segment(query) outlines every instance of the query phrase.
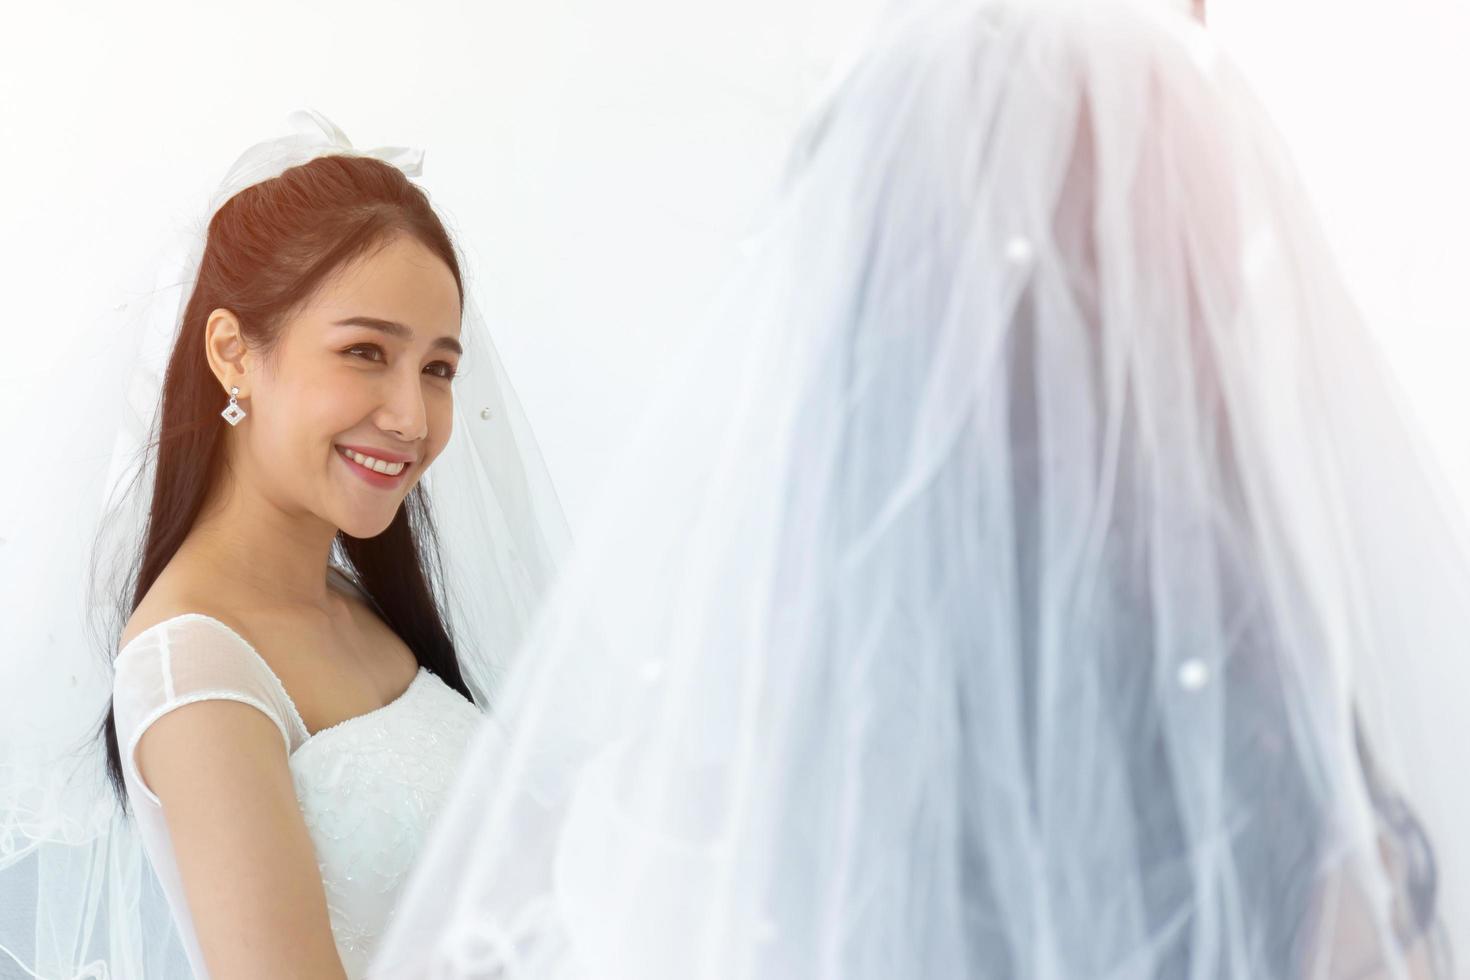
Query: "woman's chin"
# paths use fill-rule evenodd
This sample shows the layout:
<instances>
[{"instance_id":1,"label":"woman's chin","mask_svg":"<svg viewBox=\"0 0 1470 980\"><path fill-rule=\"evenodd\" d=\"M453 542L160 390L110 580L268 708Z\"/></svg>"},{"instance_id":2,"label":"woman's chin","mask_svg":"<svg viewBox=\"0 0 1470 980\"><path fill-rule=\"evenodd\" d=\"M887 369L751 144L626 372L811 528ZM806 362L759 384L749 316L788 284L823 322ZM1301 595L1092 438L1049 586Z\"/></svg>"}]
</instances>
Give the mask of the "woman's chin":
<instances>
[{"instance_id":1,"label":"woman's chin","mask_svg":"<svg viewBox=\"0 0 1470 980\"><path fill-rule=\"evenodd\" d=\"M387 529L391 524L396 511L384 515L344 515L344 519L336 523L339 530L350 537L362 539L376 537Z\"/></svg>"}]
</instances>

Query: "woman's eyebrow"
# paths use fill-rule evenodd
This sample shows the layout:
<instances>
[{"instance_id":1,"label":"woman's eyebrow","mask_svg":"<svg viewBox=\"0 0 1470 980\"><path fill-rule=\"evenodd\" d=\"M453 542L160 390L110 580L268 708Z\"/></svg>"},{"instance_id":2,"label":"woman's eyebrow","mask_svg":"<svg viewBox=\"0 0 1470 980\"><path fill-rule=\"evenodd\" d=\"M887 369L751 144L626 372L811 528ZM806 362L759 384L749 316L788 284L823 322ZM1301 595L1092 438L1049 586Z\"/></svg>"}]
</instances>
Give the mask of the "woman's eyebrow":
<instances>
[{"instance_id":1,"label":"woman's eyebrow","mask_svg":"<svg viewBox=\"0 0 1470 980\"><path fill-rule=\"evenodd\" d=\"M396 322L368 316L355 316L336 321L333 325L344 326L359 326L380 331L402 340L410 340L414 331L406 325ZM432 341L431 348L448 350L462 356L463 350L459 342L452 337L442 336Z\"/></svg>"}]
</instances>

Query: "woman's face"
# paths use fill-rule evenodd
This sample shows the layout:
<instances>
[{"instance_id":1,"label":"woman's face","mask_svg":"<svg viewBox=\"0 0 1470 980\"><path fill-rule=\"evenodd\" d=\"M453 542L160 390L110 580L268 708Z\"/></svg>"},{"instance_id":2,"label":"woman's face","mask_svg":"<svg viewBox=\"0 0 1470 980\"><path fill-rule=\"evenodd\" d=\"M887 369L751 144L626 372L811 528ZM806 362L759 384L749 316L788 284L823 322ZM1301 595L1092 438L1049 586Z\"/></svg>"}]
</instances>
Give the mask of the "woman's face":
<instances>
[{"instance_id":1,"label":"woman's face","mask_svg":"<svg viewBox=\"0 0 1470 980\"><path fill-rule=\"evenodd\" d=\"M236 460L252 481L281 508L308 510L353 537L373 537L388 527L406 495L448 442L454 421L451 379L458 367L461 311L455 279L447 266L416 239L401 235L376 253L340 270L322 286L309 306L284 325L280 343L268 367L257 361L249 373L248 419L238 429L244 441Z\"/></svg>"}]
</instances>

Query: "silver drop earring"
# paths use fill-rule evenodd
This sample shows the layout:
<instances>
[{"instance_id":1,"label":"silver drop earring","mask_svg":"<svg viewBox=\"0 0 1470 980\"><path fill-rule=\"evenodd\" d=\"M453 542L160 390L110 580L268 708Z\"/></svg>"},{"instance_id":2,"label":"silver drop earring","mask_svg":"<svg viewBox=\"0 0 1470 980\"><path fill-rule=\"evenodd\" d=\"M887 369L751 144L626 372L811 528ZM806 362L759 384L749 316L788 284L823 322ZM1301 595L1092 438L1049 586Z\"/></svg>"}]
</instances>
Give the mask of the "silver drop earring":
<instances>
[{"instance_id":1,"label":"silver drop earring","mask_svg":"<svg viewBox=\"0 0 1470 980\"><path fill-rule=\"evenodd\" d=\"M236 425L248 414L237 404L238 387L232 387L229 403L226 408L222 410L221 414L232 427Z\"/></svg>"}]
</instances>

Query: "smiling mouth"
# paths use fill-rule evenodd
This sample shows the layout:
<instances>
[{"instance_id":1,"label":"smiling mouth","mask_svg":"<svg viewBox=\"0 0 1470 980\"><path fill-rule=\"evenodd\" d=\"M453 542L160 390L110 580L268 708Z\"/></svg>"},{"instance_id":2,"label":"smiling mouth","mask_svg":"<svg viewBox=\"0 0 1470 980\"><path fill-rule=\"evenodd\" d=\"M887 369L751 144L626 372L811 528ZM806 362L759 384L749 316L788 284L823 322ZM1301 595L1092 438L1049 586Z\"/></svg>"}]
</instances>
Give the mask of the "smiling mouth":
<instances>
[{"instance_id":1,"label":"smiling mouth","mask_svg":"<svg viewBox=\"0 0 1470 980\"><path fill-rule=\"evenodd\" d=\"M337 452L345 459L353 463L367 475L371 475L391 481L402 475L409 468L411 464L404 462L390 462L378 459L337 445Z\"/></svg>"}]
</instances>

